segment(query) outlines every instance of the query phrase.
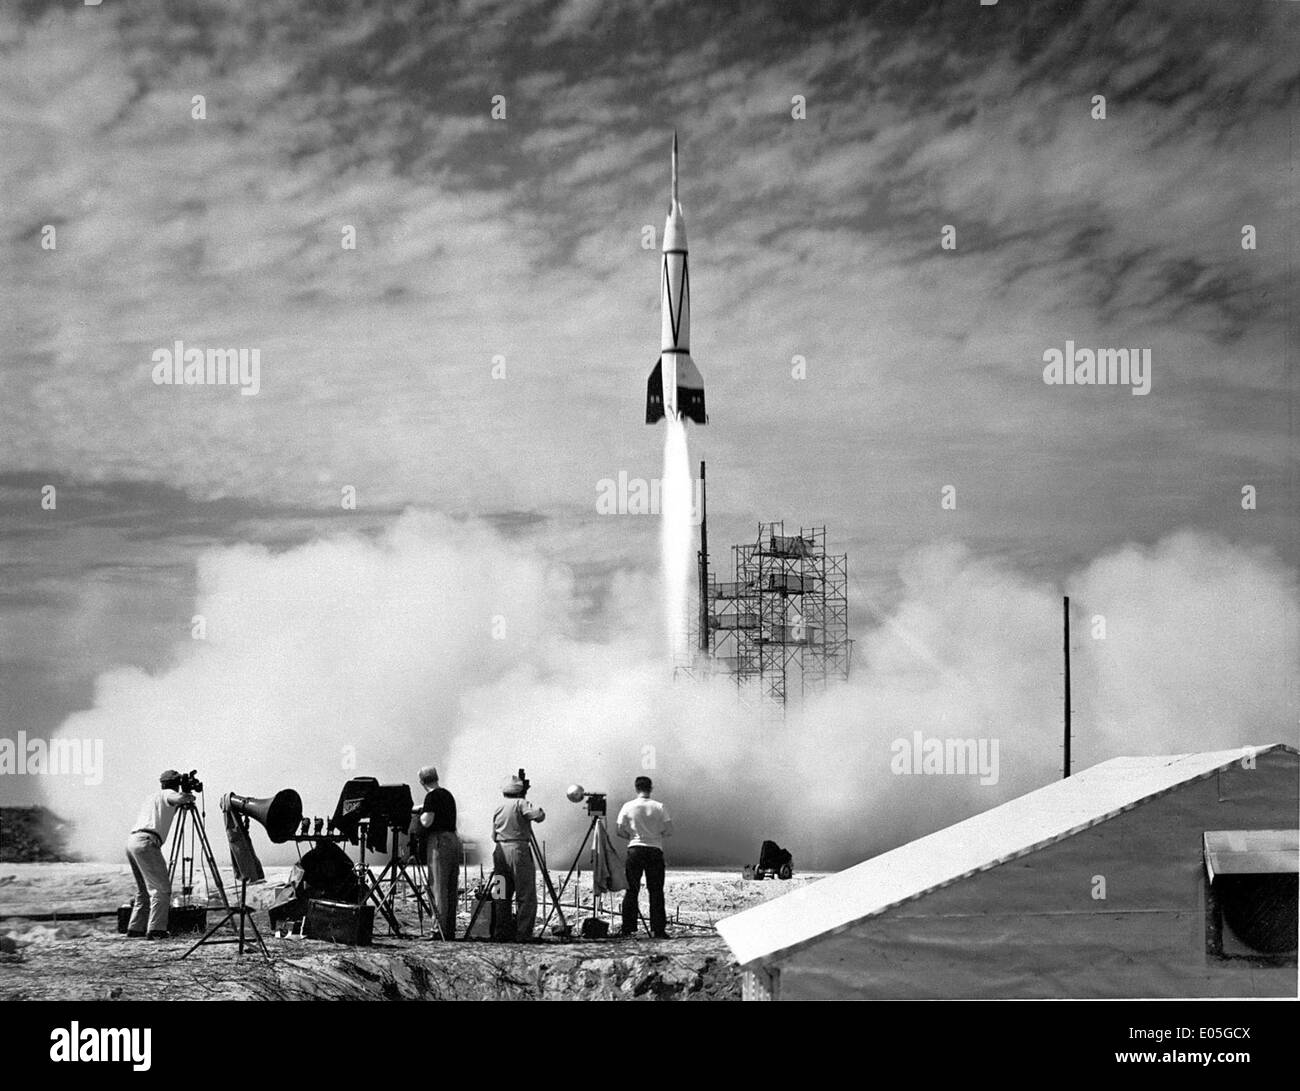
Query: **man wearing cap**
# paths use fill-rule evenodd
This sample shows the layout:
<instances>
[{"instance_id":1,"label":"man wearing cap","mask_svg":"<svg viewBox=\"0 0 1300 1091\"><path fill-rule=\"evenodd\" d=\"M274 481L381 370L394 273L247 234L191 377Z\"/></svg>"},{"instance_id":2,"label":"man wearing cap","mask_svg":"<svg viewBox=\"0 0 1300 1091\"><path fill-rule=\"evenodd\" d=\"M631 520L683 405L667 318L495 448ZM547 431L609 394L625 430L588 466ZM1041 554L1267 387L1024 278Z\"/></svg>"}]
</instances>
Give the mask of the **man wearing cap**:
<instances>
[{"instance_id":1,"label":"man wearing cap","mask_svg":"<svg viewBox=\"0 0 1300 1091\"><path fill-rule=\"evenodd\" d=\"M493 818L494 860L495 870L507 876L514 887L516 906L516 939L521 942L531 940L536 916L536 878L531 846L532 824L544 821L545 811L525 799L528 783L516 774L503 783L502 792L507 799L496 811Z\"/></svg>"},{"instance_id":2,"label":"man wearing cap","mask_svg":"<svg viewBox=\"0 0 1300 1091\"><path fill-rule=\"evenodd\" d=\"M176 810L182 805L194 802L194 795L179 791L183 774L169 768L160 775L160 789L146 798L126 843L126 853L138 888L126 935L134 938L167 939L171 892L170 873L161 849L170 831Z\"/></svg>"},{"instance_id":3,"label":"man wearing cap","mask_svg":"<svg viewBox=\"0 0 1300 1091\"><path fill-rule=\"evenodd\" d=\"M456 804L452 793L440 786L437 768L427 765L419 771L419 782L427 792L419 817L419 823L424 831L426 874L430 901L437 916L442 938L450 940L455 938L458 877L460 846L456 831Z\"/></svg>"}]
</instances>

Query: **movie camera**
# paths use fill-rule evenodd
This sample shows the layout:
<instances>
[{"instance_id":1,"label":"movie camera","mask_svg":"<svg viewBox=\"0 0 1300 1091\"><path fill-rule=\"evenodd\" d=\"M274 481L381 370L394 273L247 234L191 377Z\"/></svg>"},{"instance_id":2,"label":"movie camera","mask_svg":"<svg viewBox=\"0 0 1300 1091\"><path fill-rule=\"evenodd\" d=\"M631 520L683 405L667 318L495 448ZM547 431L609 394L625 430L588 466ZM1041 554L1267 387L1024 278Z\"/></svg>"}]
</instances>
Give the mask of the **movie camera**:
<instances>
[{"instance_id":1,"label":"movie camera","mask_svg":"<svg viewBox=\"0 0 1300 1091\"><path fill-rule=\"evenodd\" d=\"M386 920L392 935L403 934L393 908L398 890L402 885L415 897L422 934L424 915L428 912L440 936L443 930L431 904L426 904L424 885L414 879L398 851L398 837L408 831L414 808L411 790L408 784L381 784L373 777L353 777L344 785L333 816L328 821L328 829L338 832L327 836L331 840L345 840L359 846L359 858L356 869L360 892L358 907L368 898ZM366 863L366 849L380 853L388 852L388 832L393 834L393 853L378 878Z\"/></svg>"},{"instance_id":2,"label":"movie camera","mask_svg":"<svg viewBox=\"0 0 1300 1091\"><path fill-rule=\"evenodd\" d=\"M572 784L566 791L566 798L575 803L586 802L586 814L594 816L603 816L607 814L607 793L590 792L585 790L578 784Z\"/></svg>"},{"instance_id":3,"label":"movie camera","mask_svg":"<svg viewBox=\"0 0 1300 1091\"><path fill-rule=\"evenodd\" d=\"M366 841L372 852L387 852L387 831L406 832L414 805L409 784L380 785L374 777L354 777L346 783L340 795L335 812L329 822L329 828L337 830L347 840L356 845L361 840L362 824L366 823Z\"/></svg>"},{"instance_id":4,"label":"movie camera","mask_svg":"<svg viewBox=\"0 0 1300 1091\"><path fill-rule=\"evenodd\" d=\"M197 774L197 770L192 770L181 775L179 789L183 793L190 794L203 793L204 787Z\"/></svg>"}]
</instances>

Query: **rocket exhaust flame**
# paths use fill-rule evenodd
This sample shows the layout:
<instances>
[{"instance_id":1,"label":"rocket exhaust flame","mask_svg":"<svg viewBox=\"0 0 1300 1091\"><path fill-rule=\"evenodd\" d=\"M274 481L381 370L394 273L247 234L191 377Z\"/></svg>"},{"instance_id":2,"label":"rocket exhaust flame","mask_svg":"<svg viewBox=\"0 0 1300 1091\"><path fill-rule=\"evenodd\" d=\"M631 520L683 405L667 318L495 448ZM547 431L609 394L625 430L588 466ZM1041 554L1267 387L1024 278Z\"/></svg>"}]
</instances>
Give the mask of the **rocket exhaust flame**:
<instances>
[{"instance_id":1,"label":"rocket exhaust flame","mask_svg":"<svg viewBox=\"0 0 1300 1091\"><path fill-rule=\"evenodd\" d=\"M670 418L666 424L661 499L661 551L663 575L667 648L670 658L686 653L688 644L687 617L690 558L692 539L692 483L690 473L685 421L680 418Z\"/></svg>"}]
</instances>

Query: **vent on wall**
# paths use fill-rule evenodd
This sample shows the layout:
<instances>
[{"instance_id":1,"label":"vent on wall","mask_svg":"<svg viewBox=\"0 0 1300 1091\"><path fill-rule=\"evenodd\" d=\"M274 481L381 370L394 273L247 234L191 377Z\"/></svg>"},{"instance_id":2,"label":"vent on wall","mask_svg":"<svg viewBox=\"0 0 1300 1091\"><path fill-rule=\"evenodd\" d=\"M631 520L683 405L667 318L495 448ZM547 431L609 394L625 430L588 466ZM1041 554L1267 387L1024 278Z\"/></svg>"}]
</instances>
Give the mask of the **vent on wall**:
<instances>
[{"instance_id":1,"label":"vent on wall","mask_svg":"<svg viewBox=\"0 0 1300 1091\"><path fill-rule=\"evenodd\" d=\"M1219 959L1248 959L1275 964L1296 964L1297 933L1300 916L1297 895L1300 866L1300 830L1222 830L1204 832L1204 855L1208 881L1206 904L1206 954Z\"/></svg>"}]
</instances>

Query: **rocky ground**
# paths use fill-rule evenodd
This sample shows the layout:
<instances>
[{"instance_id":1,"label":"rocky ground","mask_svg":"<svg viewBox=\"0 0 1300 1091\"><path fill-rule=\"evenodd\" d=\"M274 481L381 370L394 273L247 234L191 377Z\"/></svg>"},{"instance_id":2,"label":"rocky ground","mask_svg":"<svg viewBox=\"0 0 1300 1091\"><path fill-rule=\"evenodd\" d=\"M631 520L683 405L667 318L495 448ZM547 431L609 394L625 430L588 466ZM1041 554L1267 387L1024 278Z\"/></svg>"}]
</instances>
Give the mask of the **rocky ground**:
<instances>
[{"instance_id":1,"label":"rocky ground","mask_svg":"<svg viewBox=\"0 0 1300 1091\"><path fill-rule=\"evenodd\" d=\"M158 943L124 939L111 916L94 916L128 900L134 886L125 864L0 864L0 1000L153 998L161 995L184 999L740 999L739 973L712 924L720 917L802 886L817 877L797 875L791 882L742 880L737 871L670 870L665 888L672 940L561 942L552 939L525 945L466 942L446 943L418 938L413 901L398 912L409 938L388 937L380 924L372 947L352 948L311 940L270 937L264 912L256 915L274 958L268 963L255 953L237 958L234 946L207 946L180 960L194 937ZM287 869L268 868L268 884L250 889L250 904L263 905ZM589 885L582 910L568 914L575 922L591 915Z\"/></svg>"}]
</instances>

